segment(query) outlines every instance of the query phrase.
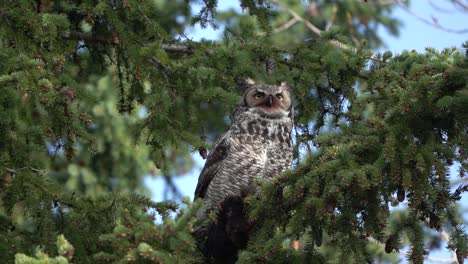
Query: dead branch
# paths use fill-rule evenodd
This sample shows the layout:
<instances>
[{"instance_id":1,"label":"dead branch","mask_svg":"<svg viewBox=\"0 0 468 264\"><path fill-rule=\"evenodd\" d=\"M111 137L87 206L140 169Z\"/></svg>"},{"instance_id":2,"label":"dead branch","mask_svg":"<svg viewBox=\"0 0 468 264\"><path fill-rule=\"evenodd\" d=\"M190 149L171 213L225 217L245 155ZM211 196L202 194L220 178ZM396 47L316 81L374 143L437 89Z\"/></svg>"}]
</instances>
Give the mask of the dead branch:
<instances>
[{"instance_id":1,"label":"dead branch","mask_svg":"<svg viewBox=\"0 0 468 264\"><path fill-rule=\"evenodd\" d=\"M295 18L293 18L287 22L279 27L274 29L273 32L275 33L279 33L284 31L288 29L292 26L296 24L299 21Z\"/></svg>"},{"instance_id":2,"label":"dead branch","mask_svg":"<svg viewBox=\"0 0 468 264\"><path fill-rule=\"evenodd\" d=\"M468 10L468 5L459 0L450 0L450 3L451 1L453 5L460 8L464 11L467 12Z\"/></svg>"},{"instance_id":3,"label":"dead branch","mask_svg":"<svg viewBox=\"0 0 468 264\"><path fill-rule=\"evenodd\" d=\"M400 2L406 2L406 0L376 0L378 1L374 1L370 3L374 3L381 6L387 5L391 5L398 4Z\"/></svg>"},{"instance_id":4,"label":"dead branch","mask_svg":"<svg viewBox=\"0 0 468 264\"><path fill-rule=\"evenodd\" d=\"M453 29L447 28L443 26L435 19L430 20L423 17L412 11L406 6L403 3L403 1L396 1L398 2L398 6L408 13L424 23L431 26L447 32L461 34L468 33L468 28L462 29ZM460 7L464 8L463 4L460 3ZM451 0L451 2L457 2L458 4L458 1Z\"/></svg>"},{"instance_id":5,"label":"dead branch","mask_svg":"<svg viewBox=\"0 0 468 264\"><path fill-rule=\"evenodd\" d=\"M320 37L322 33L322 31L307 20L301 17L301 16L291 9L287 7L281 3L277 0L271 0L271 2L275 4L282 9L287 12L295 19L300 22L301 22L311 31L317 36Z\"/></svg>"},{"instance_id":6,"label":"dead branch","mask_svg":"<svg viewBox=\"0 0 468 264\"><path fill-rule=\"evenodd\" d=\"M277 0L270 0L271 2L275 4L281 9L285 11L290 14L293 18L294 19L304 24L306 28L307 28L318 37L322 36L323 31L318 28L310 22L302 17L293 10L284 5ZM336 40L331 40L330 43L336 47L346 50L350 50L356 53L357 49L349 45Z\"/></svg>"},{"instance_id":7,"label":"dead branch","mask_svg":"<svg viewBox=\"0 0 468 264\"><path fill-rule=\"evenodd\" d=\"M327 22L326 27L325 25L325 30L329 30L333 25L336 18L336 16L338 9L336 5L334 5L332 10L332 14L330 18Z\"/></svg>"},{"instance_id":8,"label":"dead branch","mask_svg":"<svg viewBox=\"0 0 468 264\"><path fill-rule=\"evenodd\" d=\"M445 8L443 8L434 3L432 0L430 0L428 1L431 6L436 10L440 12L448 13L452 13L453 12L457 10L452 10Z\"/></svg>"}]
</instances>

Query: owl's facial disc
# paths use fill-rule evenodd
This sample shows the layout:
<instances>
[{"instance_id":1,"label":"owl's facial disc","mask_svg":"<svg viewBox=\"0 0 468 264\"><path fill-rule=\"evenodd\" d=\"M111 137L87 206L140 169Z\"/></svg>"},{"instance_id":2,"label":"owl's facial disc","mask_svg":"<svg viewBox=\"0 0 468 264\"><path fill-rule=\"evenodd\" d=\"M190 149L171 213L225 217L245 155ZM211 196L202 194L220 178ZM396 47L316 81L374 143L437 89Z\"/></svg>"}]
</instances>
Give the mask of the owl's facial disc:
<instances>
[{"instance_id":1,"label":"owl's facial disc","mask_svg":"<svg viewBox=\"0 0 468 264\"><path fill-rule=\"evenodd\" d=\"M285 116L289 114L289 110L285 105L283 101L284 101L281 94L276 94L274 95L265 93L258 103L254 105L254 108L264 113L265 114L273 116Z\"/></svg>"},{"instance_id":2,"label":"owl's facial disc","mask_svg":"<svg viewBox=\"0 0 468 264\"><path fill-rule=\"evenodd\" d=\"M289 114L289 110L291 103L289 91L286 86L264 85L254 85L249 88L244 96L245 104L250 107L258 110L268 115L272 115L277 116L278 114L282 116Z\"/></svg>"}]
</instances>

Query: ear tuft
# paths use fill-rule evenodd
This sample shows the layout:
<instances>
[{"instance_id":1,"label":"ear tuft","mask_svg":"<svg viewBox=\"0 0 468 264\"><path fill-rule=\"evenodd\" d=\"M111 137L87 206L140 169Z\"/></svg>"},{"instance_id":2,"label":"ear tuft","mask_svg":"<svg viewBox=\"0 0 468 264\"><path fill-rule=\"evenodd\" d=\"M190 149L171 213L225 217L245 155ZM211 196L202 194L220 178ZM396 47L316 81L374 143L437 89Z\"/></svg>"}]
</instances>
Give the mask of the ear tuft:
<instances>
[{"instance_id":1,"label":"ear tuft","mask_svg":"<svg viewBox=\"0 0 468 264\"><path fill-rule=\"evenodd\" d=\"M256 82L254 80L249 77L241 79L238 83L239 85L239 89L242 95L250 86L252 86L256 84Z\"/></svg>"},{"instance_id":2,"label":"ear tuft","mask_svg":"<svg viewBox=\"0 0 468 264\"><path fill-rule=\"evenodd\" d=\"M243 81L248 85L255 85L256 83L254 80L249 77L248 77Z\"/></svg>"},{"instance_id":3,"label":"ear tuft","mask_svg":"<svg viewBox=\"0 0 468 264\"><path fill-rule=\"evenodd\" d=\"M289 86L284 80L282 83L281 81L280 87L285 90L289 92L290 93L292 93L293 90L291 86Z\"/></svg>"}]
</instances>

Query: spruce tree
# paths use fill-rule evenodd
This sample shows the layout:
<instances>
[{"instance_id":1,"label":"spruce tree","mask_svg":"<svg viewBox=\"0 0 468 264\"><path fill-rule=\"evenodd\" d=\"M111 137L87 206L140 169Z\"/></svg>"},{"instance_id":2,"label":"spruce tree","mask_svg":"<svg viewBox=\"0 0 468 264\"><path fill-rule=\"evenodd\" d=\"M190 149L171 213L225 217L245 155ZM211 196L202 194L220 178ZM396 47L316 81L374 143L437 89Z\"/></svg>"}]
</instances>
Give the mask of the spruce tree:
<instances>
[{"instance_id":1,"label":"spruce tree","mask_svg":"<svg viewBox=\"0 0 468 264\"><path fill-rule=\"evenodd\" d=\"M408 260L422 264L429 248L427 230L444 231L450 234L449 248L456 252L459 264L468 256L468 238L458 207L462 194L466 191L468 104L468 58L460 49L450 48L439 51L430 48L421 54L414 52L373 54L372 49L383 44L375 29L381 25L397 35L400 24L392 15L393 4L370 1L318 1L240 0L241 13L234 11L218 12L216 0L203 0L200 12L192 16L191 7L196 1L130 0L36 0L0 0L0 258L6 263L203 263L191 233L200 201L177 204L167 201L157 203L150 200L142 179L146 174L169 177L186 171L194 165L189 154L199 151L203 153L226 127L229 113L239 98L238 81L247 77L266 83L286 82L295 88L295 166L245 200L254 230L248 248L239 255L239 263L367 263L409 245ZM194 22L204 26L226 26L221 41L193 41L183 34ZM449 169L458 166L461 183L451 187ZM401 213L391 209L404 201L409 207Z\"/></svg>"}]
</instances>

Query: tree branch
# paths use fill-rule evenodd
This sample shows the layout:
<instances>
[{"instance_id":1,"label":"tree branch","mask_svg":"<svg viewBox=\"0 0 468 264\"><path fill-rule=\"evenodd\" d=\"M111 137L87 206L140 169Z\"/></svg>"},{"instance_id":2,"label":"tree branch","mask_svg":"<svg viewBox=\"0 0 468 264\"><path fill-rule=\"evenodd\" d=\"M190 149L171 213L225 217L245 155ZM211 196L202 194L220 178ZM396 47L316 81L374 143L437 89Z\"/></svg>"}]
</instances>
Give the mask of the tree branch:
<instances>
[{"instance_id":1,"label":"tree branch","mask_svg":"<svg viewBox=\"0 0 468 264\"><path fill-rule=\"evenodd\" d=\"M336 5L334 5L332 10L332 14L325 27L326 30L329 30L333 25L336 18L336 16L338 9Z\"/></svg>"},{"instance_id":2,"label":"tree branch","mask_svg":"<svg viewBox=\"0 0 468 264\"><path fill-rule=\"evenodd\" d=\"M318 28L310 22L302 17L293 10L284 5L277 0L269 0L273 3L277 5L277 6L285 11L290 14L293 18L294 19L304 24L306 28L307 28L318 37L322 36L323 31ZM330 43L336 47L346 50L350 50L356 53L357 49L349 45L344 43L337 40L330 40Z\"/></svg>"},{"instance_id":3,"label":"tree branch","mask_svg":"<svg viewBox=\"0 0 468 264\"><path fill-rule=\"evenodd\" d=\"M381 6L387 5L391 5L398 4L400 2L405 2L408 0L378 0L375 2L371 2L377 4Z\"/></svg>"},{"instance_id":4,"label":"tree branch","mask_svg":"<svg viewBox=\"0 0 468 264\"><path fill-rule=\"evenodd\" d=\"M431 6L436 10L441 12L450 13L454 12L456 10L451 10L444 8L441 7L435 4L433 1L430 0L428 1Z\"/></svg>"},{"instance_id":5,"label":"tree branch","mask_svg":"<svg viewBox=\"0 0 468 264\"><path fill-rule=\"evenodd\" d=\"M35 173L37 173L41 175L43 175L47 173L47 171L38 169L31 167L26 167L15 169L4 167L5 170L10 173L14 175L21 171L29 169L30 170Z\"/></svg>"},{"instance_id":6,"label":"tree branch","mask_svg":"<svg viewBox=\"0 0 468 264\"><path fill-rule=\"evenodd\" d=\"M305 19L303 18L293 10L287 7L281 3L277 0L270 0L271 2L275 4L282 9L287 12L295 19L298 21L302 22L309 30L313 32L316 36L321 37L322 31L314 25Z\"/></svg>"},{"instance_id":7,"label":"tree branch","mask_svg":"<svg viewBox=\"0 0 468 264\"><path fill-rule=\"evenodd\" d=\"M424 23L447 32L460 34L467 33L468 33L468 28L462 29L453 29L447 28L443 26L435 19L429 20L419 15L412 11L400 1L396 1L398 2L398 6L402 8L403 10L416 18Z\"/></svg>"},{"instance_id":8,"label":"tree branch","mask_svg":"<svg viewBox=\"0 0 468 264\"><path fill-rule=\"evenodd\" d=\"M287 22L279 27L274 29L273 32L275 33L279 33L284 31L288 29L292 26L296 24L299 21L295 18L293 18Z\"/></svg>"},{"instance_id":9,"label":"tree branch","mask_svg":"<svg viewBox=\"0 0 468 264\"><path fill-rule=\"evenodd\" d=\"M174 44L161 44L162 48L167 51L172 52L182 53L193 54L194 52L191 47L186 46L182 45Z\"/></svg>"},{"instance_id":10,"label":"tree branch","mask_svg":"<svg viewBox=\"0 0 468 264\"><path fill-rule=\"evenodd\" d=\"M458 6L458 7L462 8L462 10L466 12L467 10L468 12L468 5L466 4L465 4L459 0L450 0L454 6Z\"/></svg>"},{"instance_id":11,"label":"tree branch","mask_svg":"<svg viewBox=\"0 0 468 264\"><path fill-rule=\"evenodd\" d=\"M108 44L112 44L113 43L112 38L108 38L87 33L79 32L69 32L68 34L64 34L62 38L69 39L73 39L86 41L91 42L96 42ZM161 44L162 49L163 49L168 52L180 53L193 54L194 52L192 48L188 46L184 45L176 44Z\"/></svg>"}]
</instances>

